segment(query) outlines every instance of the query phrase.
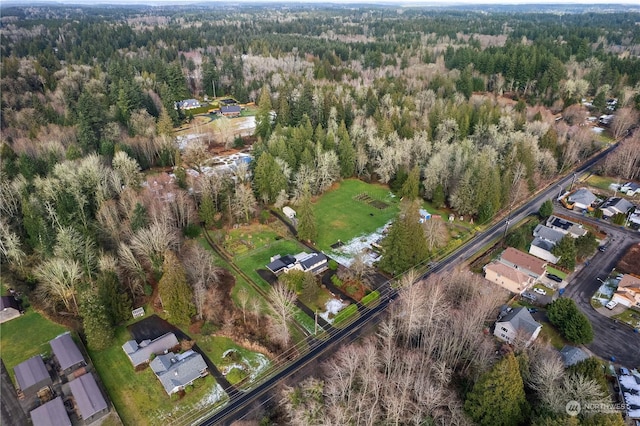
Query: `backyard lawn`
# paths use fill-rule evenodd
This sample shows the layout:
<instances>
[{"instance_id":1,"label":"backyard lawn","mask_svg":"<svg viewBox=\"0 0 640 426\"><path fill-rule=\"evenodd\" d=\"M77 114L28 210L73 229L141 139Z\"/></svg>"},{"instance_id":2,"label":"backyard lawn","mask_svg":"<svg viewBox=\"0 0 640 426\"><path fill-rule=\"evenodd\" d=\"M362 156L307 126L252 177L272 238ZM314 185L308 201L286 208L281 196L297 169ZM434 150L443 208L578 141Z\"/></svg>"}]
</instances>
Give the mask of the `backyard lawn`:
<instances>
[{"instance_id":1,"label":"backyard lawn","mask_svg":"<svg viewBox=\"0 0 640 426\"><path fill-rule=\"evenodd\" d=\"M568 274L564 272L552 267L547 265L546 269L547 273L556 275L557 276L563 279L565 279L566 278Z\"/></svg>"},{"instance_id":2,"label":"backyard lawn","mask_svg":"<svg viewBox=\"0 0 640 426\"><path fill-rule=\"evenodd\" d=\"M619 182L617 178L607 177L593 174L589 176L586 182L590 186L604 190L610 190L610 184Z\"/></svg>"},{"instance_id":3,"label":"backyard lawn","mask_svg":"<svg viewBox=\"0 0 640 426\"><path fill-rule=\"evenodd\" d=\"M49 341L68 330L63 327L50 321L32 309L28 307L26 313L20 317L7 322L0 325L0 354L11 376L14 377L13 367L22 362L38 354L50 354L51 352Z\"/></svg>"},{"instance_id":4,"label":"backyard lawn","mask_svg":"<svg viewBox=\"0 0 640 426\"><path fill-rule=\"evenodd\" d=\"M186 394L182 399L176 400L169 398L162 386L150 368L135 373L131 363L123 351L121 345L132 338L125 327L119 327L116 331L115 343L109 348L102 351L90 351L90 355L106 389L118 412L124 424L139 425L150 425L174 423L179 422L182 416L187 416L192 412L214 404L227 398L222 389L210 375L203 379L198 379L194 384L194 389Z\"/></svg>"},{"instance_id":5,"label":"backyard lawn","mask_svg":"<svg viewBox=\"0 0 640 426\"><path fill-rule=\"evenodd\" d=\"M542 322L542 328L540 332L540 336L546 338L550 343L554 347L559 350L569 343L560 335L560 334L553 325L547 322Z\"/></svg>"},{"instance_id":6,"label":"backyard lawn","mask_svg":"<svg viewBox=\"0 0 640 426\"><path fill-rule=\"evenodd\" d=\"M358 236L371 233L383 226L397 215L399 208L399 200L391 196L389 188L385 186L369 184L355 179L349 179L341 182L338 187L327 192L320 197L314 205L314 209L318 230L317 247L324 251L329 251L332 245L339 240L346 242Z\"/></svg>"}]
</instances>

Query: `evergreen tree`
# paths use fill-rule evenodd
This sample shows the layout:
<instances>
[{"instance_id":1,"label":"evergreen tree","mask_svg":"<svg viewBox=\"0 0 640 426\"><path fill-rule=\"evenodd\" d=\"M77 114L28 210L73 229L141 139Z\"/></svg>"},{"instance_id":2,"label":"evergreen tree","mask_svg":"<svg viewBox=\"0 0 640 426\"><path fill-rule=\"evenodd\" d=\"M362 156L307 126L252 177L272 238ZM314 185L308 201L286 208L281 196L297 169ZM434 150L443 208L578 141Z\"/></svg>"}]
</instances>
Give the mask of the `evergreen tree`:
<instances>
[{"instance_id":1,"label":"evergreen tree","mask_svg":"<svg viewBox=\"0 0 640 426\"><path fill-rule=\"evenodd\" d=\"M128 319L132 308L131 300L128 294L121 288L117 275L113 272L101 272L96 279L96 285L99 299L106 309L106 312L111 324L116 325Z\"/></svg>"},{"instance_id":2,"label":"evergreen tree","mask_svg":"<svg viewBox=\"0 0 640 426\"><path fill-rule=\"evenodd\" d=\"M340 173L341 177L346 178L353 176L355 169L355 162L356 152L348 132L344 121L342 121L338 130L338 146L337 150L340 166Z\"/></svg>"},{"instance_id":3,"label":"evergreen tree","mask_svg":"<svg viewBox=\"0 0 640 426\"><path fill-rule=\"evenodd\" d=\"M576 261L576 253L575 240L570 235L566 235L552 248L552 253L556 256L560 257L560 260L558 261L558 265L566 268L572 271L575 267Z\"/></svg>"},{"instance_id":4,"label":"evergreen tree","mask_svg":"<svg viewBox=\"0 0 640 426\"><path fill-rule=\"evenodd\" d=\"M540 217L540 218L545 220L550 217L553 213L553 205L551 200L546 200L541 206L538 213Z\"/></svg>"},{"instance_id":5,"label":"evergreen tree","mask_svg":"<svg viewBox=\"0 0 640 426\"><path fill-rule=\"evenodd\" d=\"M409 203L405 203L399 216L391 225L386 237L382 241L383 254L379 264L380 268L389 273L396 275L408 270L427 259L429 254L427 242L421 225L419 221L419 205L416 201Z\"/></svg>"},{"instance_id":6,"label":"evergreen tree","mask_svg":"<svg viewBox=\"0 0 640 426\"><path fill-rule=\"evenodd\" d=\"M280 191L287 189L287 180L281 168L270 153L267 152L260 155L257 161L254 173L254 186L257 196L267 204L275 201Z\"/></svg>"},{"instance_id":7,"label":"evergreen tree","mask_svg":"<svg viewBox=\"0 0 640 426\"><path fill-rule=\"evenodd\" d=\"M523 381L520 374L518 362L512 352L502 359L489 371L482 375L466 398L464 409L477 424L484 426L507 426L520 424L526 417L529 408L526 400Z\"/></svg>"},{"instance_id":8,"label":"evergreen tree","mask_svg":"<svg viewBox=\"0 0 640 426\"><path fill-rule=\"evenodd\" d=\"M437 209L444 207L445 203L445 196L444 189L442 184L438 184L434 190L433 192L432 199L433 206Z\"/></svg>"},{"instance_id":9,"label":"evergreen tree","mask_svg":"<svg viewBox=\"0 0 640 426\"><path fill-rule=\"evenodd\" d=\"M268 139L271 133L271 115L272 105L269 90L265 84L262 89L259 101L258 110L256 117L256 124L255 135L261 138L265 141Z\"/></svg>"},{"instance_id":10,"label":"evergreen tree","mask_svg":"<svg viewBox=\"0 0 640 426\"><path fill-rule=\"evenodd\" d=\"M588 233L575 239L575 247L576 257L580 259L584 259L594 253L598 246L598 242L594 234L590 232L586 232Z\"/></svg>"},{"instance_id":11,"label":"evergreen tree","mask_svg":"<svg viewBox=\"0 0 640 426\"><path fill-rule=\"evenodd\" d=\"M315 215L311 201L311 196L309 191L306 188L304 194L299 204L297 214L298 222L298 226L297 230L299 239L309 241L314 241L317 237L317 228Z\"/></svg>"},{"instance_id":12,"label":"evergreen tree","mask_svg":"<svg viewBox=\"0 0 640 426\"><path fill-rule=\"evenodd\" d=\"M572 299L564 298L559 298L550 304L547 309L547 314L551 323L556 326L562 335L568 340L577 344L583 344L590 343L593 339L593 332L591 324L588 319L577 307L575 303Z\"/></svg>"},{"instance_id":13,"label":"evergreen tree","mask_svg":"<svg viewBox=\"0 0 640 426\"><path fill-rule=\"evenodd\" d=\"M177 324L189 324L192 316L196 314L196 310L192 300L193 296L191 287L187 284L186 273L183 264L172 251L166 251L163 266L163 274L158 285L159 295L164 309L167 313L170 321Z\"/></svg>"},{"instance_id":14,"label":"evergreen tree","mask_svg":"<svg viewBox=\"0 0 640 426\"><path fill-rule=\"evenodd\" d=\"M205 194L202 199L200 203L199 210L199 216L201 221L205 224L206 228L212 228L215 223L215 217L216 211L214 202L212 196L209 194Z\"/></svg>"},{"instance_id":15,"label":"evergreen tree","mask_svg":"<svg viewBox=\"0 0 640 426\"><path fill-rule=\"evenodd\" d=\"M112 322L109 317L106 306L102 302L97 294L92 289L86 289L82 294L79 312L82 318L83 327L87 342L89 348L93 350L103 350L110 346L114 337Z\"/></svg>"},{"instance_id":16,"label":"evergreen tree","mask_svg":"<svg viewBox=\"0 0 640 426\"><path fill-rule=\"evenodd\" d=\"M419 196L420 174L420 170L416 165L410 172L407 177L406 181L404 183L400 192L400 196L405 198L408 200L416 200Z\"/></svg>"},{"instance_id":17,"label":"evergreen tree","mask_svg":"<svg viewBox=\"0 0 640 426\"><path fill-rule=\"evenodd\" d=\"M133 214L131 218L131 230L135 232L136 231L147 226L148 222L148 216L146 207L141 203L137 202L134 209Z\"/></svg>"}]
</instances>

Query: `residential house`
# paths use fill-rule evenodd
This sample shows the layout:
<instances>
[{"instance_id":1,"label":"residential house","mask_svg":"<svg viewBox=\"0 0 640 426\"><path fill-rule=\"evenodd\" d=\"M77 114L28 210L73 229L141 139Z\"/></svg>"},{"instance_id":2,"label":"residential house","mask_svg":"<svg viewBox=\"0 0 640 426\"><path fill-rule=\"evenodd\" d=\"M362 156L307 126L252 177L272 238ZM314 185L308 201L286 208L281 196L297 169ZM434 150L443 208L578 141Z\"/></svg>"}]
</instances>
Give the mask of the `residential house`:
<instances>
[{"instance_id":1,"label":"residential house","mask_svg":"<svg viewBox=\"0 0 640 426\"><path fill-rule=\"evenodd\" d=\"M620 187L620 191L624 193L629 196L640 195L640 184L638 184L634 182L627 182Z\"/></svg>"},{"instance_id":2,"label":"residential house","mask_svg":"<svg viewBox=\"0 0 640 426\"><path fill-rule=\"evenodd\" d=\"M14 296L2 296L0 299L0 323L4 323L21 315L20 307L17 301Z\"/></svg>"},{"instance_id":3,"label":"residential house","mask_svg":"<svg viewBox=\"0 0 640 426\"><path fill-rule=\"evenodd\" d=\"M229 118L238 117L241 115L241 107L238 105L225 105L220 108L220 115L224 116Z\"/></svg>"},{"instance_id":4,"label":"residential house","mask_svg":"<svg viewBox=\"0 0 640 426\"><path fill-rule=\"evenodd\" d=\"M80 417L84 420L85 424L89 424L109 413L109 409L107 403L98 386L94 377L91 373L87 373L68 383Z\"/></svg>"},{"instance_id":5,"label":"residential house","mask_svg":"<svg viewBox=\"0 0 640 426\"><path fill-rule=\"evenodd\" d=\"M483 268L485 273L485 278L490 281L495 283L513 293L520 294L529 286L534 283L534 279L528 275L518 270L497 261L495 261L488 264Z\"/></svg>"},{"instance_id":6,"label":"residential house","mask_svg":"<svg viewBox=\"0 0 640 426\"><path fill-rule=\"evenodd\" d=\"M546 226L539 223L535 228L533 232L533 236L549 242L553 244L557 244L564 236L564 233L552 228Z\"/></svg>"},{"instance_id":7,"label":"residential house","mask_svg":"<svg viewBox=\"0 0 640 426\"><path fill-rule=\"evenodd\" d=\"M523 307L511 309L503 316L498 319L495 324L494 335L500 339L508 343L512 343L519 339L525 340L527 346L535 340L541 331L542 326L535 321L527 309Z\"/></svg>"},{"instance_id":8,"label":"residential house","mask_svg":"<svg viewBox=\"0 0 640 426\"><path fill-rule=\"evenodd\" d=\"M568 367L576 364L589 358L589 356L581 349L573 346L565 345L560 352L561 357L564 363L565 367Z\"/></svg>"},{"instance_id":9,"label":"residential house","mask_svg":"<svg viewBox=\"0 0 640 426\"><path fill-rule=\"evenodd\" d=\"M567 202L571 205L573 210L577 210L581 211L584 210L588 210L595 201L597 197L593 193L587 189L581 188L571 194L567 198Z\"/></svg>"},{"instance_id":10,"label":"residential house","mask_svg":"<svg viewBox=\"0 0 640 426\"><path fill-rule=\"evenodd\" d=\"M509 246L500 256L499 261L504 264L524 273L533 278L536 279L545 274L546 262L531 255L520 251Z\"/></svg>"},{"instance_id":11,"label":"residential house","mask_svg":"<svg viewBox=\"0 0 640 426\"><path fill-rule=\"evenodd\" d=\"M562 233L565 235L570 235L575 238L586 235L588 231L582 227L582 225L570 221L553 215L547 219L546 226Z\"/></svg>"},{"instance_id":12,"label":"residential house","mask_svg":"<svg viewBox=\"0 0 640 426\"><path fill-rule=\"evenodd\" d=\"M174 333L169 332L153 340L144 340L138 343L134 340L127 341L121 346L129 358L134 368L138 367L149 362L153 354L157 355L166 353L172 349L177 347L179 343Z\"/></svg>"},{"instance_id":13,"label":"residential house","mask_svg":"<svg viewBox=\"0 0 640 426\"><path fill-rule=\"evenodd\" d=\"M635 225L640 226L640 208L636 208L633 213L629 216L629 223Z\"/></svg>"},{"instance_id":14,"label":"residential house","mask_svg":"<svg viewBox=\"0 0 640 426\"><path fill-rule=\"evenodd\" d=\"M618 287L611 300L627 307L634 307L632 306L640 307L640 278L625 273L618 284Z\"/></svg>"},{"instance_id":15,"label":"residential house","mask_svg":"<svg viewBox=\"0 0 640 426\"><path fill-rule=\"evenodd\" d=\"M35 395L41 388L52 385L52 380L41 356L37 355L21 363L14 367L14 371L18 389L25 395Z\"/></svg>"},{"instance_id":16,"label":"residential house","mask_svg":"<svg viewBox=\"0 0 640 426\"><path fill-rule=\"evenodd\" d=\"M68 416L61 397L59 396L52 400L29 412L32 420L33 426L71 426L72 424Z\"/></svg>"},{"instance_id":17,"label":"residential house","mask_svg":"<svg viewBox=\"0 0 640 426\"><path fill-rule=\"evenodd\" d=\"M552 251L555 245L546 240L539 238L534 238L531 244L529 249L529 253L537 257L553 264L557 264L560 259L560 257L554 255Z\"/></svg>"},{"instance_id":18,"label":"residential house","mask_svg":"<svg viewBox=\"0 0 640 426\"><path fill-rule=\"evenodd\" d=\"M603 217L609 218L617 214L621 213L626 215L630 210L635 209L634 205L626 199L618 197L612 197L607 200L600 208L603 213Z\"/></svg>"},{"instance_id":19,"label":"residential house","mask_svg":"<svg viewBox=\"0 0 640 426\"><path fill-rule=\"evenodd\" d=\"M198 100L194 99L187 99L175 103L175 109L188 110L198 108L202 106Z\"/></svg>"},{"instance_id":20,"label":"residential house","mask_svg":"<svg viewBox=\"0 0 640 426\"><path fill-rule=\"evenodd\" d=\"M289 255L282 256L278 255L275 256L270 259L270 263L265 266L276 275L289 272L295 270L306 272L308 271L317 274L327 269L328 265L328 259L323 253L308 253L302 252L293 256Z\"/></svg>"},{"instance_id":21,"label":"residential house","mask_svg":"<svg viewBox=\"0 0 640 426\"><path fill-rule=\"evenodd\" d=\"M627 418L633 420L640 421L640 373L634 370L629 373L631 374L620 375L618 379L626 407L627 413Z\"/></svg>"},{"instance_id":22,"label":"residential house","mask_svg":"<svg viewBox=\"0 0 640 426\"><path fill-rule=\"evenodd\" d=\"M79 368L87 365L85 360L69 332L63 334L50 341L50 345L54 355L58 362L64 374L69 374Z\"/></svg>"},{"instance_id":23,"label":"residential house","mask_svg":"<svg viewBox=\"0 0 640 426\"><path fill-rule=\"evenodd\" d=\"M165 355L159 355L150 363L150 367L159 379L168 395L178 392L194 382L195 380L208 374L207 366L203 358L199 353L190 350L180 354L169 353Z\"/></svg>"}]
</instances>

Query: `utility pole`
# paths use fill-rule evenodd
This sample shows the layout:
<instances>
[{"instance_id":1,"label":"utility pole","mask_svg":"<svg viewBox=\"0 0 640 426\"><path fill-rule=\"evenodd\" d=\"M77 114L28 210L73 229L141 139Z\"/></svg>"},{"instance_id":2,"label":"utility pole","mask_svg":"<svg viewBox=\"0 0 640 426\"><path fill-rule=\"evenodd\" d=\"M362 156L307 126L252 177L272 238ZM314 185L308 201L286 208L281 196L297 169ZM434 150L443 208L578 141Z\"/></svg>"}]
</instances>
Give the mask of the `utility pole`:
<instances>
[{"instance_id":1,"label":"utility pole","mask_svg":"<svg viewBox=\"0 0 640 426\"><path fill-rule=\"evenodd\" d=\"M571 185L570 190L570 192L573 188L577 175L577 173L574 173L573 176Z\"/></svg>"},{"instance_id":2,"label":"utility pole","mask_svg":"<svg viewBox=\"0 0 640 426\"><path fill-rule=\"evenodd\" d=\"M314 327L314 335L317 335L318 319L318 312L316 308L314 318L315 322Z\"/></svg>"},{"instance_id":3,"label":"utility pole","mask_svg":"<svg viewBox=\"0 0 640 426\"><path fill-rule=\"evenodd\" d=\"M214 101L216 97L215 84L215 80L212 80L213 95Z\"/></svg>"}]
</instances>

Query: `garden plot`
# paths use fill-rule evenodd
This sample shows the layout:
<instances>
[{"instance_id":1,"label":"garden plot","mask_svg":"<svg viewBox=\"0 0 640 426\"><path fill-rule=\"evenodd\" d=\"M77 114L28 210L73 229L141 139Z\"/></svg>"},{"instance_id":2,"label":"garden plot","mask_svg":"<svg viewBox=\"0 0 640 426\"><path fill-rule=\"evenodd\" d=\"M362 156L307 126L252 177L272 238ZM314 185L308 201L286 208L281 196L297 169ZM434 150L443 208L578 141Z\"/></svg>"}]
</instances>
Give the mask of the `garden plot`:
<instances>
[{"instance_id":1,"label":"garden plot","mask_svg":"<svg viewBox=\"0 0 640 426\"><path fill-rule=\"evenodd\" d=\"M372 245L383 238L385 230L391 225L391 220L383 226L379 228L373 233L356 237L337 248L330 251L329 256L345 267L349 267L356 255L363 253L363 261L370 266L379 258L378 254L372 250Z\"/></svg>"},{"instance_id":2,"label":"garden plot","mask_svg":"<svg viewBox=\"0 0 640 426\"><path fill-rule=\"evenodd\" d=\"M338 299L331 299L325 303L325 311L318 314L318 316L322 318L326 321L331 324L335 316L344 308L350 304Z\"/></svg>"}]
</instances>

